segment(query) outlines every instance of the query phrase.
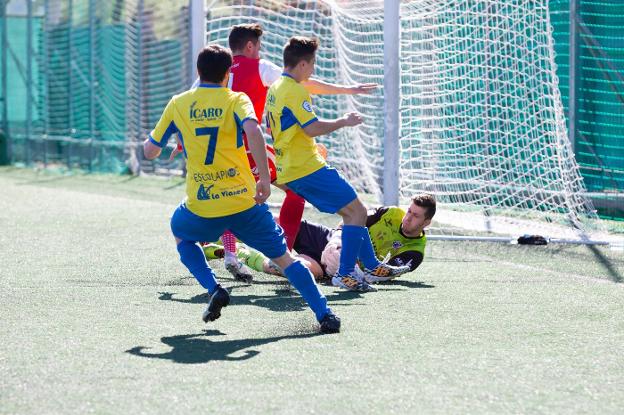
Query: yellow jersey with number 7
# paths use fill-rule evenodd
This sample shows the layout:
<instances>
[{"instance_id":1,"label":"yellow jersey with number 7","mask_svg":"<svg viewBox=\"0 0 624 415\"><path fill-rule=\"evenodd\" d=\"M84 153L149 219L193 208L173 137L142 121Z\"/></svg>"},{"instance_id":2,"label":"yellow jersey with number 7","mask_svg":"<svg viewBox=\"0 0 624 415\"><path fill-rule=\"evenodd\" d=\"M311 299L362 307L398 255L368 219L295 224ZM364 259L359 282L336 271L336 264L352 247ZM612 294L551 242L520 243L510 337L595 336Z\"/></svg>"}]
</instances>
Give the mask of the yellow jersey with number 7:
<instances>
[{"instance_id":1,"label":"yellow jersey with number 7","mask_svg":"<svg viewBox=\"0 0 624 415\"><path fill-rule=\"evenodd\" d=\"M186 204L189 210L199 216L210 218L231 215L251 208L255 203L254 197L256 184L251 172L242 135L242 126L245 121L252 119L257 121L251 101L245 94L212 84L201 84L197 87L175 96L170 100L155 128L150 134L149 140L157 146L164 147L173 133L178 133L183 146L184 155L187 160L186 193Z\"/></svg>"}]
</instances>

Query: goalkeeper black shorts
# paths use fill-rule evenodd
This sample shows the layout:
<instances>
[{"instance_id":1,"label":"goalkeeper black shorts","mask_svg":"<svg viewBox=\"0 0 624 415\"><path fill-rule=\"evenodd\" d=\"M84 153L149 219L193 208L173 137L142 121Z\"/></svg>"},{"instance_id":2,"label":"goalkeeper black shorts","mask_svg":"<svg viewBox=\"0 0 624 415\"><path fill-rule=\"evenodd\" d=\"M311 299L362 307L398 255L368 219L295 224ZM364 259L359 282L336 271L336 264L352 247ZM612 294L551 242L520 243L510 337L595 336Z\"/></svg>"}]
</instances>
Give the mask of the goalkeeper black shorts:
<instances>
[{"instance_id":1,"label":"goalkeeper black shorts","mask_svg":"<svg viewBox=\"0 0 624 415\"><path fill-rule=\"evenodd\" d=\"M295 241L293 248L297 253L309 256L320 264L321 262L321 255L331 236L332 229L320 224L303 220Z\"/></svg>"}]
</instances>

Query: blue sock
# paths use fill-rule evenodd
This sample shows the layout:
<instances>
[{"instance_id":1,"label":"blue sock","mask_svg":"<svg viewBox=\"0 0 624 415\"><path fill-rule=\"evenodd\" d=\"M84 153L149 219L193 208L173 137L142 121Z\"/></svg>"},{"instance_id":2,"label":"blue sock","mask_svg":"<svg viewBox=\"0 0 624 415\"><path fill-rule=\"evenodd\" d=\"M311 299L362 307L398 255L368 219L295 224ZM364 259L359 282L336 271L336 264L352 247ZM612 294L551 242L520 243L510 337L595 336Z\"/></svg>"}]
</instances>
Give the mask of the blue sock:
<instances>
[{"instance_id":1,"label":"blue sock","mask_svg":"<svg viewBox=\"0 0 624 415\"><path fill-rule=\"evenodd\" d=\"M296 288L315 314L317 321L321 321L326 314L331 311L327 304L327 299L319 290L310 271L299 261L295 260L292 264L284 269L284 273L293 286Z\"/></svg>"},{"instance_id":2,"label":"blue sock","mask_svg":"<svg viewBox=\"0 0 624 415\"><path fill-rule=\"evenodd\" d=\"M340 256L340 264L338 272L339 275L348 275L353 273L356 260L357 260L358 255L362 241L362 235L360 231L361 226L351 225L344 225L342 229L342 246Z\"/></svg>"},{"instance_id":3,"label":"blue sock","mask_svg":"<svg viewBox=\"0 0 624 415\"><path fill-rule=\"evenodd\" d=\"M214 292L218 283L216 280L215 275L208 265L204 253L198 244L188 241L183 241L177 245L177 248L181 261L204 288L206 288L211 295Z\"/></svg>"},{"instance_id":4,"label":"blue sock","mask_svg":"<svg viewBox=\"0 0 624 415\"><path fill-rule=\"evenodd\" d=\"M358 257L361 262L367 269L372 270L380 264L380 262L376 256L372 243L368 229L365 227L361 227L360 232L362 239L362 243L359 252Z\"/></svg>"}]
</instances>

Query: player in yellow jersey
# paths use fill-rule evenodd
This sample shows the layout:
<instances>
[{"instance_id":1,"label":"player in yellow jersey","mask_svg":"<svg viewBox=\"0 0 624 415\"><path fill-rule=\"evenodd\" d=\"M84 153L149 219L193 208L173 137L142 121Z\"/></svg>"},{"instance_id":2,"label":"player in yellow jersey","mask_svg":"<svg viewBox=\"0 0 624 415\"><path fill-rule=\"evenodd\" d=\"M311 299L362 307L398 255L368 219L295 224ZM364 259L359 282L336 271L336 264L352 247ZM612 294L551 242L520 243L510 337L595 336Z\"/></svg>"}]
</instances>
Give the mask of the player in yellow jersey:
<instances>
[{"instance_id":1,"label":"player in yellow jersey","mask_svg":"<svg viewBox=\"0 0 624 415\"><path fill-rule=\"evenodd\" d=\"M271 84L281 77L282 69L270 61L260 58L262 46L263 29L259 23L238 24L231 28L228 38L228 43L233 55L233 63L229 80L228 87L234 91L246 93L252 101L258 121L263 119L267 91ZM286 193L279 212L279 224L283 229L289 250L291 250L298 231L304 210L305 200L293 192L287 189L283 189ZM225 254L224 260L225 268L238 280L249 282L253 279L252 275L249 271L236 256L236 238L227 230L221 237ZM372 92L377 86L376 84L366 84L350 86L335 85L318 80L310 79L304 85L311 94L355 94ZM273 147L268 144L267 151L271 181L276 180L276 175L274 162L275 158ZM249 162L253 173L255 169L255 161L248 151ZM176 152L182 152L182 147L180 142L178 148L170 154L175 157ZM200 84L198 79L193 86Z\"/></svg>"},{"instance_id":2,"label":"player in yellow jersey","mask_svg":"<svg viewBox=\"0 0 624 415\"><path fill-rule=\"evenodd\" d=\"M251 102L245 94L232 91L226 87L232 63L232 55L228 50L217 45L209 45L201 51L197 59L197 69L201 82L200 86L173 97L167 105L158 123L144 144L145 158L152 159L157 158L173 132L178 132L187 160L186 197L171 217L171 226L181 261L209 293L211 297L202 318L206 322L220 318L221 309L230 303L229 292L218 284L198 242L216 240L227 228L243 242L265 254L277 264L313 310L321 326L321 332L339 332L340 321L327 305L327 300L320 292L309 270L288 252L281 228L276 224L265 201L270 194L270 179L265 150L265 143ZM249 148L257 163L259 178L257 184L250 170L242 137L243 130L247 137Z\"/></svg>"},{"instance_id":3,"label":"player in yellow jersey","mask_svg":"<svg viewBox=\"0 0 624 415\"><path fill-rule=\"evenodd\" d=\"M343 218L342 247L339 270L332 278L333 285L356 291L374 291L368 283L354 274L355 262L359 259L365 268L365 273L379 277L395 277L410 270L407 266L393 266L381 262L376 258L366 224L367 211L353 188L337 170L329 167L318 152L314 137L330 133L344 127L356 126L363 121L358 113L349 113L337 120L319 120L314 112L310 96L301 83L309 79L313 72L318 41L316 39L296 36L289 39L283 50L284 72L281 78L274 82L268 91L266 105L267 117L273 139L276 156L277 182L288 187L323 212L330 213L338 213Z\"/></svg>"}]
</instances>

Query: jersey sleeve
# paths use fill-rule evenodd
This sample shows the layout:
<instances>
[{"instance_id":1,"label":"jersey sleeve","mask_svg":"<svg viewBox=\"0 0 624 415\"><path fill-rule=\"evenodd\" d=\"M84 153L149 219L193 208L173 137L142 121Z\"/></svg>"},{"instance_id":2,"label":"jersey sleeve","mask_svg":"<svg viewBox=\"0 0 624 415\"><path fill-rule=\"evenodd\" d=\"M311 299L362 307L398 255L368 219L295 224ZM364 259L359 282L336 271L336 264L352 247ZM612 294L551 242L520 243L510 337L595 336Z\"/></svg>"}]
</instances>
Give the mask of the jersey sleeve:
<instances>
[{"instance_id":1,"label":"jersey sleeve","mask_svg":"<svg viewBox=\"0 0 624 415\"><path fill-rule=\"evenodd\" d=\"M301 86L291 93L288 98L286 104L288 109L298 124L303 128L312 123L318 119L312 107L310 97L306 90ZM287 115L287 111L284 111L285 115Z\"/></svg>"},{"instance_id":2,"label":"jersey sleeve","mask_svg":"<svg viewBox=\"0 0 624 415\"><path fill-rule=\"evenodd\" d=\"M200 78L198 77L194 82L191 87L191 89L196 88L200 85Z\"/></svg>"},{"instance_id":3,"label":"jersey sleeve","mask_svg":"<svg viewBox=\"0 0 624 415\"><path fill-rule=\"evenodd\" d=\"M171 135L178 132L178 129L175 124L173 119L174 113L174 107L175 105L173 97L167 105L159 121L149 135L149 141L161 148L165 146Z\"/></svg>"},{"instance_id":4,"label":"jersey sleeve","mask_svg":"<svg viewBox=\"0 0 624 415\"><path fill-rule=\"evenodd\" d=\"M422 253L417 251L405 251L391 258L388 263L394 266L400 266L409 265L410 271L414 271L422 262L424 257Z\"/></svg>"},{"instance_id":5,"label":"jersey sleeve","mask_svg":"<svg viewBox=\"0 0 624 415\"><path fill-rule=\"evenodd\" d=\"M236 117L238 123L241 128L245 121L250 119L255 120L257 123L258 121L255 114L254 108L251 101L247 95L243 93L239 93L238 97L234 106L234 113Z\"/></svg>"},{"instance_id":6,"label":"jersey sleeve","mask_svg":"<svg viewBox=\"0 0 624 415\"><path fill-rule=\"evenodd\" d=\"M366 227L369 228L378 222L382 217L390 208L388 207L382 207L384 206L373 209L369 209L367 213Z\"/></svg>"},{"instance_id":7,"label":"jersey sleeve","mask_svg":"<svg viewBox=\"0 0 624 415\"><path fill-rule=\"evenodd\" d=\"M261 59L259 63L259 71L260 77L264 86L268 87L272 85L281 75L282 71L278 66L271 62L264 59Z\"/></svg>"}]
</instances>

